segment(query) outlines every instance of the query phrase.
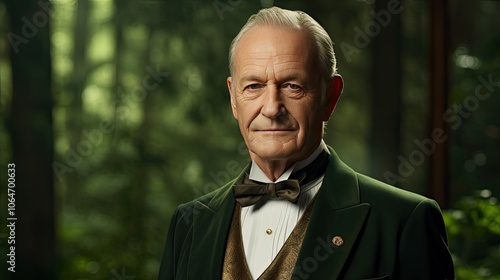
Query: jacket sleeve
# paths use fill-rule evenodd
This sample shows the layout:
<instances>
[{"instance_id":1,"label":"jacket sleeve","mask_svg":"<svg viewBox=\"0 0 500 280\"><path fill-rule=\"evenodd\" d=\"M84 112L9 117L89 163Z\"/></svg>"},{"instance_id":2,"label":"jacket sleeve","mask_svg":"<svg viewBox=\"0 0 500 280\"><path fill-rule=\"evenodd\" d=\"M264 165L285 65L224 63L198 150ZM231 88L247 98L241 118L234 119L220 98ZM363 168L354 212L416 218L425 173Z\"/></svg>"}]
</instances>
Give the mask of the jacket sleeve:
<instances>
[{"instance_id":1,"label":"jacket sleeve","mask_svg":"<svg viewBox=\"0 0 500 280\"><path fill-rule=\"evenodd\" d=\"M404 227L400 241L399 248L399 279L446 279L450 280L454 279L454 268L452 258L447 246L447 239L445 227L441 212L437 203L432 200L424 200L417 205L408 219Z\"/></svg>"},{"instance_id":2,"label":"jacket sleeve","mask_svg":"<svg viewBox=\"0 0 500 280\"><path fill-rule=\"evenodd\" d=\"M186 276L185 266L179 265L182 263L187 263L187 259L189 256L189 249L191 245L193 209L191 205L184 204L178 207L173 214L170 224L165 245L162 259L158 276L158 280L163 280L184 279Z\"/></svg>"},{"instance_id":3,"label":"jacket sleeve","mask_svg":"<svg viewBox=\"0 0 500 280\"><path fill-rule=\"evenodd\" d=\"M177 220L178 218L179 208L177 208L174 213L171 220L164 249L163 256L160 266L160 269L158 277L159 280L175 279L175 273L176 261L174 249L174 244L176 228Z\"/></svg>"}]
</instances>

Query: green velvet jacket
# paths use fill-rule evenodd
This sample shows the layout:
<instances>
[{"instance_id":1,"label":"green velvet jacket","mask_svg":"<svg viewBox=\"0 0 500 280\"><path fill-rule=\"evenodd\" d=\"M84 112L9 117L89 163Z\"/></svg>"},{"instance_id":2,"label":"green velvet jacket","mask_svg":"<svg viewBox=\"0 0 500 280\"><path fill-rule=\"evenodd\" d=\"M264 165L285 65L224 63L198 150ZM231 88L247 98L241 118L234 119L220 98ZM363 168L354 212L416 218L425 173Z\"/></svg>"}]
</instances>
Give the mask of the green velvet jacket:
<instances>
[{"instance_id":1,"label":"green velvet jacket","mask_svg":"<svg viewBox=\"0 0 500 280\"><path fill-rule=\"evenodd\" d=\"M440 209L436 202L422 196L399 189L355 172L338 158L334 150L330 148L331 155L322 186L319 191L293 274L292 279L416 279L420 280L435 279L454 279L454 269L452 259L448 250L446 233ZM179 206L172 217L158 279L221 279L223 261L228 233L235 203L232 193L232 185L242 177L243 172L238 177L221 188L195 200ZM343 242L332 242L333 237L340 238Z\"/></svg>"}]
</instances>

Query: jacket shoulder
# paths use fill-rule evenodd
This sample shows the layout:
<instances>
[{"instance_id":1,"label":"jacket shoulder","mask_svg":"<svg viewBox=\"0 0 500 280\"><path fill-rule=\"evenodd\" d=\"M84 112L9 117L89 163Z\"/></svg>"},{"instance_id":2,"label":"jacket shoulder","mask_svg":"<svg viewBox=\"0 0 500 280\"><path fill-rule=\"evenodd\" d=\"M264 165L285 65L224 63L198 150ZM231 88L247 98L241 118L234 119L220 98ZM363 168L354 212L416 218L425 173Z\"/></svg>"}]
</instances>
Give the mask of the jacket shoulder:
<instances>
[{"instance_id":1,"label":"jacket shoulder","mask_svg":"<svg viewBox=\"0 0 500 280\"><path fill-rule=\"evenodd\" d=\"M223 186L208 193L185 203L181 204L177 207L176 212L178 216L178 220L191 221L191 217L195 214L202 208L208 208L216 211L227 197L232 195L232 186L237 179L237 178L232 180Z\"/></svg>"},{"instance_id":2,"label":"jacket shoulder","mask_svg":"<svg viewBox=\"0 0 500 280\"><path fill-rule=\"evenodd\" d=\"M360 188L360 192L364 193L369 198L373 198L382 197L385 199L392 199L403 200L409 202L419 203L423 200L428 200L429 198L419 194L390 185L386 183L370 177L363 174L357 173L358 180Z\"/></svg>"},{"instance_id":3,"label":"jacket shoulder","mask_svg":"<svg viewBox=\"0 0 500 280\"><path fill-rule=\"evenodd\" d=\"M359 173L358 172L358 177L360 196L360 201L371 204L373 210L390 211L401 211L400 214L407 215L411 214L415 208L420 205L427 205L433 208L440 208L435 201L422 195L399 188Z\"/></svg>"}]
</instances>

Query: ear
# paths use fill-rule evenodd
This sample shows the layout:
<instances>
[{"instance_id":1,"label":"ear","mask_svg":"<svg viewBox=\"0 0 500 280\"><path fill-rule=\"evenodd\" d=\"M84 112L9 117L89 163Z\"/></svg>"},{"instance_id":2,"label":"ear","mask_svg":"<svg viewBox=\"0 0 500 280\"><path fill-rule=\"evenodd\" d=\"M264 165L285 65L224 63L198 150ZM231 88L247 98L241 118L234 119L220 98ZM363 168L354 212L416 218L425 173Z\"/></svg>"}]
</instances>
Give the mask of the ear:
<instances>
[{"instance_id":1,"label":"ear","mask_svg":"<svg viewBox=\"0 0 500 280\"><path fill-rule=\"evenodd\" d=\"M230 75L227 79L227 85L230 96L230 102L233 115L236 120L238 119L238 115L235 102L235 95L234 97L235 92L232 91L232 78Z\"/></svg>"},{"instance_id":2,"label":"ear","mask_svg":"<svg viewBox=\"0 0 500 280\"><path fill-rule=\"evenodd\" d=\"M343 86L344 84L343 79L340 75L336 74L332 77L332 78L328 87L327 92L326 90L327 106L328 106L324 120L325 121L327 121L330 117L334 110L343 90Z\"/></svg>"}]
</instances>

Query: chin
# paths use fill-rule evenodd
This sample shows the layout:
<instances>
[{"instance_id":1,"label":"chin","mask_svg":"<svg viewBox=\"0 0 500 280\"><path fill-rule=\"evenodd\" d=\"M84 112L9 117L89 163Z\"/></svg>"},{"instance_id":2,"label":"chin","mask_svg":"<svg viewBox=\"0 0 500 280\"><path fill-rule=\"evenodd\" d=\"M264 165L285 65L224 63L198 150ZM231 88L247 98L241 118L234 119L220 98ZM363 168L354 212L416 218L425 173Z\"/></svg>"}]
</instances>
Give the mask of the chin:
<instances>
[{"instance_id":1,"label":"chin","mask_svg":"<svg viewBox=\"0 0 500 280\"><path fill-rule=\"evenodd\" d=\"M274 144L267 144L261 146L256 149L252 149L254 154L258 157L264 160L284 160L288 159L293 156L298 152L298 150L291 147L286 147L285 145L281 144L280 145Z\"/></svg>"}]
</instances>

